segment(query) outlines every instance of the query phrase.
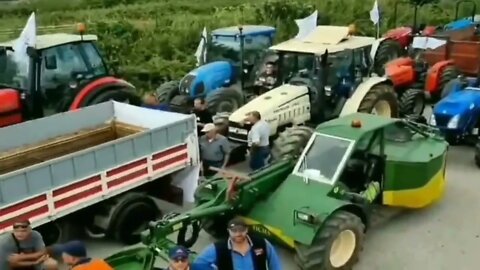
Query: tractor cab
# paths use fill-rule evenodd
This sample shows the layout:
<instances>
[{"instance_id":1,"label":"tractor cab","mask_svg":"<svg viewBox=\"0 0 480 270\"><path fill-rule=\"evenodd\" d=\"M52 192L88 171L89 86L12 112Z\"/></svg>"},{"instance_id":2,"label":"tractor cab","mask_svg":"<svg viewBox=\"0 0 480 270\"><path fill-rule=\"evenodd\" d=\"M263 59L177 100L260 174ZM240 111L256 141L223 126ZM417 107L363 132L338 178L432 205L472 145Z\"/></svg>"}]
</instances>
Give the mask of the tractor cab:
<instances>
[{"instance_id":1,"label":"tractor cab","mask_svg":"<svg viewBox=\"0 0 480 270\"><path fill-rule=\"evenodd\" d=\"M107 101L112 99L123 102L127 101L135 105L140 105L140 100L132 85L122 80L109 76L110 72L96 45L97 35L84 35L82 30L80 35L61 33L37 35L35 47L28 47L24 53L14 51L16 40L0 43L0 92L12 93L16 92L23 108L17 108L13 111L22 114L23 120L38 118L53 114ZM5 126L13 123L9 120L0 126ZM2 112L8 116L10 112Z\"/></svg>"}]
</instances>

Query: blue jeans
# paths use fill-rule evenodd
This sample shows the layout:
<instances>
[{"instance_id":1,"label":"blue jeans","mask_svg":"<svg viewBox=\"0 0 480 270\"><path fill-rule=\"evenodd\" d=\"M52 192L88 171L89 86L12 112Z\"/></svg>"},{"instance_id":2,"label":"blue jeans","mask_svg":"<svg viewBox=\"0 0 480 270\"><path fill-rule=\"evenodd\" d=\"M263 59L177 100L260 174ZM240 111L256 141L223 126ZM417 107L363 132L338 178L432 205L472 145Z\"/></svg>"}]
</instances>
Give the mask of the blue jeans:
<instances>
[{"instance_id":1,"label":"blue jeans","mask_svg":"<svg viewBox=\"0 0 480 270\"><path fill-rule=\"evenodd\" d=\"M254 171L266 166L267 162L266 161L270 154L270 149L267 145L262 147L254 147L254 148L250 150L250 161L249 166L250 164L250 169Z\"/></svg>"}]
</instances>

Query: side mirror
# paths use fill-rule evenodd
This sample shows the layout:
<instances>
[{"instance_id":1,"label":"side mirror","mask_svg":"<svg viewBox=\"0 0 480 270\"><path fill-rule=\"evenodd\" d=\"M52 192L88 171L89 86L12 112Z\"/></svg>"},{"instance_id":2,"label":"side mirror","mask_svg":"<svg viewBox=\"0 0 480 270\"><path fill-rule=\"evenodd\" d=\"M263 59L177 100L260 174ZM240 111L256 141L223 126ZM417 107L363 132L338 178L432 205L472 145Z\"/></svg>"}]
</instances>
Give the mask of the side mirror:
<instances>
[{"instance_id":1,"label":"side mirror","mask_svg":"<svg viewBox=\"0 0 480 270\"><path fill-rule=\"evenodd\" d=\"M45 68L48 70L53 70L57 69L57 60L55 55L45 56Z\"/></svg>"}]
</instances>

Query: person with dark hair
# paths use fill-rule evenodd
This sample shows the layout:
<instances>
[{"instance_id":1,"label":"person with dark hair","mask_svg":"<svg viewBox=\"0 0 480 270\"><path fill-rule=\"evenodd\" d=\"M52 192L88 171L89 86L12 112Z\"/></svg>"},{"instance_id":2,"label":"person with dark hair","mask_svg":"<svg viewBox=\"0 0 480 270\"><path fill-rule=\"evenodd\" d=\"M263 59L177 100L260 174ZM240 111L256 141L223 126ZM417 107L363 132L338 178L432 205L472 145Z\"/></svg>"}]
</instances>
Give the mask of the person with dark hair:
<instances>
[{"instance_id":1,"label":"person with dark hair","mask_svg":"<svg viewBox=\"0 0 480 270\"><path fill-rule=\"evenodd\" d=\"M259 169L263 167L267 164L267 160L270 155L269 139L270 135L270 127L266 121L262 119L260 113L257 111L251 111L248 115L245 121L251 124L252 127L247 136L250 156L250 168L254 171Z\"/></svg>"},{"instance_id":2,"label":"person with dark hair","mask_svg":"<svg viewBox=\"0 0 480 270\"><path fill-rule=\"evenodd\" d=\"M246 223L240 218L234 218L228 224L227 230L229 234L229 238L211 245L206 248L196 259L192 265L192 270L212 270L214 269L223 270L282 270L282 265L280 259L273 245L267 240L263 238L248 235L248 228Z\"/></svg>"},{"instance_id":3,"label":"person with dark hair","mask_svg":"<svg viewBox=\"0 0 480 270\"><path fill-rule=\"evenodd\" d=\"M0 269L23 270L54 270L58 268L57 262L50 258L46 251L46 248L41 234L37 231L32 229L29 219L22 219L17 221L13 225L13 232L2 236L3 238L0 244Z\"/></svg>"},{"instance_id":4,"label":"person with dark hair","mask_svg":"<svg viewBox=\"0 0 480 270\"><path fill-rule=\"evenodd\" d=\"M267 90L271 90L276 84L277 76L277 72L276 63L272 61L268 61L265 65L265 69L260 75L257 80L256 79L255 85L262 87Z\"/></svg>"},{"instance_id":5,"label":"person with dark hair","mask_svg":"<svg viewBox=\"0 0 480 270\"><path fill-rule=\"evenodd\" d=\"M213 123L213 117L211 113L209 112L208 107L207 101L203 98L196 98L194 101L194 107L192 111L192 113L196 115L197 121L197 133L199 136L202 132L202 127L209 123Z\"/></svg>"}]
</instances>

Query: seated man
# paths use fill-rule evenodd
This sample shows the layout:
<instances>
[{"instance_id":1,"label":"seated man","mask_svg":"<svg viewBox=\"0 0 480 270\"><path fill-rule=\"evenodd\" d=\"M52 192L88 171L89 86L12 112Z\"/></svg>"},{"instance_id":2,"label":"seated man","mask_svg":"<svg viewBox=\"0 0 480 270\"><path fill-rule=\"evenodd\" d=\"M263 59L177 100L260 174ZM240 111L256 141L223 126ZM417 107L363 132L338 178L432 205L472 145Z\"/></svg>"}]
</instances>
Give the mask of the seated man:
<instances>
[{"instance_id":1,"label":"seated man","mask_svg":"<svg viewBox=\"0 0 480 270\"><path fill-rule=\"evenodd\" d=\"M261 73L261 74L255 83L255 85L260 86L266 89L266 90L270 90L273 89L276 83L277 76L277 72L276 68L275 63L270 61L265 64L265 71ZM263 93L258 93L261 94Z\"/></svg>"}]
</instances>

